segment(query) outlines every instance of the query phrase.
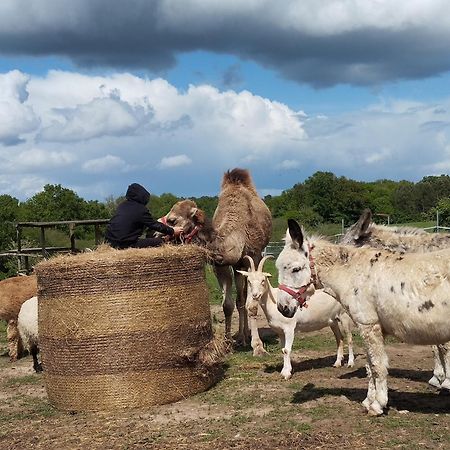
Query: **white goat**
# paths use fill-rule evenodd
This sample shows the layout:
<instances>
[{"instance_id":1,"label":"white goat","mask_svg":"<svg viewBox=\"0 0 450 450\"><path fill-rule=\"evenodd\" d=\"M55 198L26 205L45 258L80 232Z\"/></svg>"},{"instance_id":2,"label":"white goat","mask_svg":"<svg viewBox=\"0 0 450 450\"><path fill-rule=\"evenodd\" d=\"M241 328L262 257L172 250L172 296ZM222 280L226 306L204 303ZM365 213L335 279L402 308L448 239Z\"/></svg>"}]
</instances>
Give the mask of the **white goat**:
<instances>
[{"instance_id":1,"label":"white goat","mask_svg":"<svg viewBox=\"0 0 450 450\"><path fill-rule=\"evenodd\" d=\"M367 350L367 372L369 380L368 393L363 405L371 415L381 415L388 402L387 375L388 359L384 345L384 335L393 335L405 342L416 344L444 344L450 340L450 328L449 324L450 310L449 292L450 288L450 249L422 254L401 254L378 250L359 248L333 244L324 240L315 240L313 251L319 281L333 294L357 324ZM311 282L311 270L308 263L308 250L301 227L293 220L289 220L285 247L277 259L277 266L283 269L279 273L279 281L287 285L302 286ZM277 300L279 311L291 318L297 308L297 302L280 294ZM295 272L284 269L295 263L301 269Z\"/></svg>"},{"instance_id":2,"label":"white goat","mask_svg":"<svg viewBox=\"0 0 450 450\"><path fill-rule=\"evenodd\" d=\"M338 302L331 296L319 290L311 296L307 308L299 309L292 318L286 318L278 311L276 301L278 288L272 287L268 279L272 275L263 271L264 263L269 256L265 256L261 261L256 271L252 258L246 257L250 262L250 271L238 271L247 278L247 296L246 307L249 313L252 348L262 347L263 343L260 339L256 322L256 317L258 305L262 308L270 327L277 333L280 338L284 360L283 368L281 374L286 380L290 378L292 373L292 368L290 356L294 338L295 331L307 332L319 330L327 326L332 329L337 343L337 357L334 367L340 367L342 363L344 346L343 333L347 336L349 351L348 367L353 367L354 359L351 330L354 325L349 316L343 312Z\"/></svg>"},{"instance_id":3,"label":"white goat","mask_svg":"<svg viewBox=\"0 0 450 450\"><path fill-rule=\"evenodd\" d=\"M39 351L38 326L38 301L36 295L23 303L18 316L18 328L21 339L24 346L33 357L33 367L36 372L42 372L42 367L38 360L37 355Z\"/></svg>"}]
</instances>

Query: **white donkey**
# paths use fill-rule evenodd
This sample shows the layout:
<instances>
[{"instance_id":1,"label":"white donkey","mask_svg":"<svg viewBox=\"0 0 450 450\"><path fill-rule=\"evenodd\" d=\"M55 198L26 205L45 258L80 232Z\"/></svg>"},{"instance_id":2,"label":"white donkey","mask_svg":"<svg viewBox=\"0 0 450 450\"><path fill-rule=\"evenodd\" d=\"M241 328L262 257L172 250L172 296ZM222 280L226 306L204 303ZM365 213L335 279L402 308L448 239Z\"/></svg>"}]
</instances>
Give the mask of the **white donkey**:
<instances>
[{"instance_id":1,"label":"white donkey","mask_svg":"<svg viewBox=\"0 0 450 450\"><path fill-rule=\"evenodd\" d=\"M386 251L338 245L319 239L314 242L312 251L316 264L318 278L328 291L334 295L357 324L361 335L365 343L367 354L367 371L369 380L368 393L363 405L371 415L381 415L388 402L387 375L388 359L384 346L384 335L392 335L410 344L443 344L450 341L450 279L450 249L422 254L400 254ZM285 247L279 256L277 261L280 282L295 287L308 285L311 281L310 256L301 227L293 220L289 220ZM278 298L278 309L286 316L292 317L297 308L297 302L280 291Z\"/></svg>"},{"instance_id":2,"label":"white donkey","mask_svg":"<svg viewBox=\"0 0 450 450\"><path fill-rule=\"evenodd\" d=\"M249 271L238 271L248 279L246 307L248 309L251 333L251 343L254 350L259 347L264 347L259 335L256 320L257 308L261 306L269 325L279 336L284 358L283 368L281 374L286 380L290 378L292 373L292 368L290 356L296 331L305 332L317 331L329 325L335 336L337 347L337 356L334 366L341 367L344 354L344 333L347 338L349 351L348 366L352 367L354 363L354 358L352 342L352 331L354 324L348 315L343 311L341 306L334 298L320 290L312 290L310 300L307 308L299 309L292 318L285 317L278 311L276 300L279 289L272 287L269 281L270 273L263 272L264 262L272 256L268 255L263 258L256 269L252 258L246 256L250 263Z\"/></svg>"},{"instance_id":3,"label":"white donkey","mask_svg":"<svg viewBox=\"0 0 450 450\"><path fill-rule=\"evenodd\" d=\"M434 233L432 234L420 229L409 227L390 227L374 224L372 221L372 214L370 209L366 209L361 215L358 221L350 227L342 238L341 243L361 247L381 249L405 253L420 252L428 252L450 248L450 234L446 233ZM445 389L450 390L450 343L445 344L432 347L434 357L435 365L432 378L427 382L431 385L440 389Z\"/></svg>"}]
</instances>

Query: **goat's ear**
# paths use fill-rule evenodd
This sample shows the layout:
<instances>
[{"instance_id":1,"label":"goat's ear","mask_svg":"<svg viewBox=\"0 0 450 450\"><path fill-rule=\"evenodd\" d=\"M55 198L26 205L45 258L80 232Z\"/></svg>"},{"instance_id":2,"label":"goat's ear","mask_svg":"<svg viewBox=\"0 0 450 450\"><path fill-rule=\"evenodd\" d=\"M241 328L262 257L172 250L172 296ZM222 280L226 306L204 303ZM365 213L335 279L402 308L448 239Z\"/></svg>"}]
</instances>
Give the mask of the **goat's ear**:
<instances>
[{"instance_id":1,"label":"goat's ear","mask_svg":"<svg viewBox=\"0 0 450 450\"><path fill-rule=\"evenodd\" d=\"M246 277L250 276L249 275L249 272L240 270L237 270L237 272Z\"/></svg>"},{"instance_id":2,"label":"goat's ear","mask_svg":"<svg viewBox=\"0 0 450 450\"><path fill-rule=\"evenodd\" d=\"M263 272L263 275L269 278L272 277L272 274L270 273Z\"/></svg>"},{"instance_id":3,"label":"goat's ear","mask_svg":"<svg viewBox=\"0 0 450 450\"><path fill-rule=\"evenodd\" d=\"M304 238L302 230L299 224L293 219L288 219L288 226L289 234L295 246L298 246L298 249L302 248L304 240Z\"/></svg>"},{"instance_id":4,"label":"goat's ear","mask_svg":"<svg viewBox=\"0 0 450 450\"><path fill-rule=\"evenodd\" d=\"M198 208L192 208L191 211L191 217L196 225L204 225L205 221L205 215L204 211Z\"/></svg>"}]
</instances>

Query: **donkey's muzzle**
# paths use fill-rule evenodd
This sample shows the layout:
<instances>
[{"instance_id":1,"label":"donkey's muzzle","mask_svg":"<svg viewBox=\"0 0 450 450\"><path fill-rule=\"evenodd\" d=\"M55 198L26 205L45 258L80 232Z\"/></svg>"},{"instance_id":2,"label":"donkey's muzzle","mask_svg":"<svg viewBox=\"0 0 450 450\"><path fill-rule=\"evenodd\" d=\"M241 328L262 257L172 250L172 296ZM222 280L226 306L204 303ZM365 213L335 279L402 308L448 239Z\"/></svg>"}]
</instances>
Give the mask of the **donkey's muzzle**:
<instances>
[{"instance_id":1,"label":"donkey's muzzle","mask_svg":"<svg viewBox=\"0 0 450 450\"><path fill-rule=\"evenodd\" d=\"M278 303L277 308L278 310L284 317L291 318L295 315L297 308L297 307L292 308L288 306L284 305L282 305Z\"/></svg>"}]
</instances>

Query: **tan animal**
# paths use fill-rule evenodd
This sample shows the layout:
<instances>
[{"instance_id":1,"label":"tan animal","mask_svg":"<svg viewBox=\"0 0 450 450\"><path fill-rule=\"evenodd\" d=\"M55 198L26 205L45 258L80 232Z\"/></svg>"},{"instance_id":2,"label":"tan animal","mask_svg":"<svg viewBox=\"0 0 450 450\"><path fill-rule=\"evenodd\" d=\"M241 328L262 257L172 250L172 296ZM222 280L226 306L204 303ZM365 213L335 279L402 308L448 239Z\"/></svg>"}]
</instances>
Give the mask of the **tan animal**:
<instances>
[{"instance_id":1,"label":"tan animal","mask_svg":"<svg viewBox=\"0 0 450 450\"><path fill-rule=\"evenodd\" d=\"M432 344L444 344L450 340L450 303L449 299L450 285L450 249L433 252L400 254L384 250L361 248L333 244L327 241L320 239L307 243L300 226L293 220L289 220L285 247L277 259L277 267L282 269L279 273L279 282L289 286L303 286L311 283L311 269L309 263L309 249L311 247L318 278L328 293L332 293L348 313L357 325L360 333L364 340L367 352L367 372L369 380L368 393L363 405L371 415L381 415L388 402L387 376L388 360L384 345L384 335L392 335L404 342L421 345ZM279 294L276 305L283 315L291 317L297 308L297 301ZM296 253L294 266L292 250Z\"/></svg>"},{"instance_id":2,"label":"tan animal","mask_svg":"<svg viewBox=\"0 0 450 450\"><path fill-rule=\"evenodd\" d=\"M384 249L390 251L403 253L420 252L429 252L443 249L450 248L450 234L444 233L435 233L431 234L421 229L409 227L389 227L377 225L372 222L372 214L370 209L366 209L355 224L351 226L343 237L341 243L360 247ZM450 390L450 343L432 347L434 356L435 364L432 378L428 381L430 385L442 389Z\"/></svg>"},{"instance_id":3,"label":"tan animal","mask_svg":"<svg viewBox=\"0 0 450 450\"><path fill-rule=\"evenodd\" d=\"M22 348L17 325L18 316L22 304L27 300L37 294L37 280L35 275L28 276L17 276L0 281L0 320L5 320L7 323L7 332L8 348L11 361L14 361L21 356Z\"/></svg>"},{"instance_id":4,"label":"tan animal","mask_svg":"<svg viewBox=\"0 0 450 450\"><path fill-rule=\"evenodd\" d=\"M258 194L248 171L236 168L225 173L223 179L217 207L211 222L192 200L186 200L176 203L166 217L167 223L172 226L176 225L185 227L184 235L192 236L190 241L207 247L211 255L216 275L223 292L223 308L225 316L225 332L227 337L231 338L231 320L234 307L234 302L232 298L232 290L233 274L236 287L237 295L236 303L239 315L239 330L237 336L237 341L245 345L249 340L249 333L247 313L245 306L246 296L246 280L238 271L249 267L244 258L247 254L258 264L261 259L263 250L269 242L272 229L272 219L270 211ZM197 226L196 232L192 234Z\"/></svg>"}]
</instances>

